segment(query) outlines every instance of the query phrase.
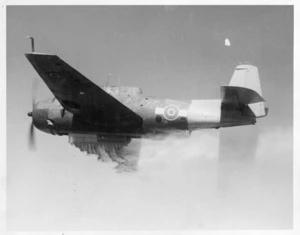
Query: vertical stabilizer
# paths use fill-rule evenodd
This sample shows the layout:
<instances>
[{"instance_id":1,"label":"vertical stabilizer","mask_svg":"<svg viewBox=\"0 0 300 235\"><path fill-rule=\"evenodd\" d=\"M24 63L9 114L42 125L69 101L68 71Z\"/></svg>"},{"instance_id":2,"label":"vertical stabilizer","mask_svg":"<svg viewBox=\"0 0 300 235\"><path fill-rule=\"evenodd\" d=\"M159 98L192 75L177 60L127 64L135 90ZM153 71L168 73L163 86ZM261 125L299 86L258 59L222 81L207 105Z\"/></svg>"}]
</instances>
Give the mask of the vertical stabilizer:
<instances>
[{"instance_id":1,"label":"vertical stabilizer","mask_svg":"<svg viewBox=\"0 0 300 235\"><path fill-rule=\"evenodd\" d=\"M257 67L250 65L241 65L237 66L234 72L231 80L229 84L229 86L236 87L241 87L250 89L256 92L262 97L262 92L261 87L258 70ZM261 117L266 116L266 109L264 103L265 102L258 102L256 103L252 103L248 105L256 117Z\"/></svg>"}]
</instances>

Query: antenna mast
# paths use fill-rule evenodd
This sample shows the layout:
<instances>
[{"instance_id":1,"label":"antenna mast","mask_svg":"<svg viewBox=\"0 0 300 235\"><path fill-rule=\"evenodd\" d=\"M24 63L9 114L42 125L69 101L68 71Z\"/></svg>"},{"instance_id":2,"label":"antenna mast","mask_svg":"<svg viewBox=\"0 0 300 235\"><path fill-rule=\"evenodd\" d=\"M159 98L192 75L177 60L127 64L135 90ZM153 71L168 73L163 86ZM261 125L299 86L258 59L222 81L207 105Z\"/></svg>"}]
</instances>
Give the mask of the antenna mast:
<instances>
[{"instance_id":1,"label":"antenna mast","mask_svg":"<svg viewBox=\"0 0 300 235\"><path fill-rule=\"evenodd\" d=\"M34 43L34 38L30 36L27 36L26 38L31 40L31 46L32 52L35 52Z\"/></svg>"}]
</instances>

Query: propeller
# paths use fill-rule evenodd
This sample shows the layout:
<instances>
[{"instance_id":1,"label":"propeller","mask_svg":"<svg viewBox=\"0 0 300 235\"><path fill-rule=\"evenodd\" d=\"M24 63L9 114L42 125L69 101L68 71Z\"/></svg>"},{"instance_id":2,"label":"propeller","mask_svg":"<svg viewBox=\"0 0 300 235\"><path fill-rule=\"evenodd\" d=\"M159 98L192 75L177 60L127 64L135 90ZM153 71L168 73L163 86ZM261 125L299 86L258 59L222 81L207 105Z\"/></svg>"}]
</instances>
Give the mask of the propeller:
<instances>
[{"instance_id":1,"label":"propeller","mask_svg":"<svg viewBox=\"0 0 300 235\"><path fill-rule=\"evenodd\" d=\"M37 79L34 79L32 85L32 111L27 114L30 117L32 117L31 126L30 124L28 139L29 137L29 149L34 150L36 149L35 140L35 128L33 118L33 113L35 109L36 101L35 102L39 83Z\"/></svg>"},{"instance_id":2,"label":"propeller","mask_svg":"<svg viewBox=\"0 0 300 235\"><path fill-rule=\"evenodd\" d=\"M29 134L29 147L31 150L35 150L36 149L35 140L35 130L34 132L35 128L32 120L30 127Z\"/></svg>"}]
</instances>

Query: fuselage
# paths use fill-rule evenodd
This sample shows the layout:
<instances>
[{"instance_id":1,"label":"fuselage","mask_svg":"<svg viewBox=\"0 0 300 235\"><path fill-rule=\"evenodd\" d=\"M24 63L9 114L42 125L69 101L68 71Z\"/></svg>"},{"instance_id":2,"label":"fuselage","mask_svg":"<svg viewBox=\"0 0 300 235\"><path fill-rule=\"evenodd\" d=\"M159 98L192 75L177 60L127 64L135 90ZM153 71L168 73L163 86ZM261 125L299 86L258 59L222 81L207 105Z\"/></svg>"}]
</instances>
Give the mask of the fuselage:
<instances>
[{"instance_id":1,"label":"fuselage","mask_svg":"<svg viewBox=\"0 0 300 235\"><path fill-rule=\"evenodd\" d=\"M183 101L167 99L160 99L149 97L143 95L141 89L133 87L100 87L141 117L143 120L141 127L137 129L132 129L124 124L124 128L120 125L116 127L108 125L104 123L86 120L80 116L72 113L64 109L60 103L54 98L48 100L40 101L34 105L34 109L30 115L32 115L34 124L37 128L45 132L58 135L81 134L88 134L102 136L117 135L135 138L145 137L158 134L163 134L176 131L183 132L190 132L197 129L215 128L231 126L247 125L255 123L255 117L249 115L247 106L243 110L232 109L222 106L221 99L207 100L183 100Z\"/></svg>"}]
</instances>

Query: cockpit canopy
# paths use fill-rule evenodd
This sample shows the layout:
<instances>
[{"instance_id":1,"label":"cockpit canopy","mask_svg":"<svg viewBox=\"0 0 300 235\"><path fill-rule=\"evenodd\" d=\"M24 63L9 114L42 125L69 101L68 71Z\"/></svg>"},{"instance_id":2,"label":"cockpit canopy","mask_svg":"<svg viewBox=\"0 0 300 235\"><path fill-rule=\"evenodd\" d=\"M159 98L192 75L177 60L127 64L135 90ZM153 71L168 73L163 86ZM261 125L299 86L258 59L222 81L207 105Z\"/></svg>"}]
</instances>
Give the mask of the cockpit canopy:
<instances>
[{"instance_id":1,"label":"cockpit canopy","mask_svg":"<svg viewBox=\"0 0 300 235\"><path fill-rule=\"evenodd\" d=\"M121 95L138 96L143 94L142 89L137 87L126 87L124 86L120 87L114 86L110 86L108 87L102 87L106 92L110 94Z\"/></svg>"}]
</instances>

